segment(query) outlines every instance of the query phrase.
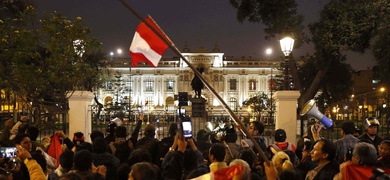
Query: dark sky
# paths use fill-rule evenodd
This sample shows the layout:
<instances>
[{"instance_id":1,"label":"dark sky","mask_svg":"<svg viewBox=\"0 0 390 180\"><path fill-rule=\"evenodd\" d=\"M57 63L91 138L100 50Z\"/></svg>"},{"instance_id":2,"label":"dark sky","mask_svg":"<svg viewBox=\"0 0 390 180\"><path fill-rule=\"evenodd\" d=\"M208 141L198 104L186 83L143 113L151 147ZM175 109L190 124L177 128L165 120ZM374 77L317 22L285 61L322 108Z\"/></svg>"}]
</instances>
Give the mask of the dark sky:
<instances>
[{"instance_id":1,"label":"dark sky","mask_svg":"<svg viewBox=\"0 0 390 180\"><path fill-rule=\"evenodd\" d=\"M277 39L268 41L264 39L263 25L246 22L240 24L236 19L236 10L230 5L228 0L128 0L126 1L144 17L151 15L158 24L176 45L181 51L186 40L190 49L195 49L201 47L207 48L211 51L217 41L221 51L226 55L239 57L243 56L262 57L266 57L265 53L265 49L269 47L273 49L273 53L270 58L276 58L282 55ZM84 19L85 25L91 29L91 36L95 37L102 41L104 46L104 50L107 54L120 48L125 52L121 56L128 57L128 49L132 40L135 30L140 21L117 0L35 0L39 12L52 12L57 11L71 19L80 16ZM299 4L299 12L304 15L306 24L314 22L318 19L320 11L329 0L296 0ZM349 62L353 61L352 66L355 70L365 69L375 64L370 54L362 56L356 53L348 53ZM306 45L293 51L295 57L313 52L313 45ZM173 55L173 51L168 49L164 55Z\"/></svg>"}]
</instances>

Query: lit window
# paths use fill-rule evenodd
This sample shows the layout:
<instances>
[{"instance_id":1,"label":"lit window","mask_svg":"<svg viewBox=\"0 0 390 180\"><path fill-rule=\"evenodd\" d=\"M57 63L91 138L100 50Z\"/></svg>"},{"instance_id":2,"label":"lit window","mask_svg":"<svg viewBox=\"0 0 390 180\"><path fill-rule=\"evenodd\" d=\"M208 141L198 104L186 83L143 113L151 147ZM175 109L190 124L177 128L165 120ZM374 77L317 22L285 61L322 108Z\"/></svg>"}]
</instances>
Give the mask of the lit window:
<instances>
[{"instance_id":1,"label":"lit window","mask_svg":"<svg viewBox=\"0 0 390 180\"><path fill-rule=\"evenodd\" d=\"M255 91L256 89L256 81L254 79L250 79L249 82L249 90L251 91Z\"/></svg>"},{"instance_id":2,"label":"lit window","mask_svg":"<svg viewBox=\"0 0 390 180\"><path fill-rule=\"evenodd\" d=\"M150 79L146 79L148 80L145 80L145 90L148 91L153 91L154 82Z\"/></svg>"}]
</instances>

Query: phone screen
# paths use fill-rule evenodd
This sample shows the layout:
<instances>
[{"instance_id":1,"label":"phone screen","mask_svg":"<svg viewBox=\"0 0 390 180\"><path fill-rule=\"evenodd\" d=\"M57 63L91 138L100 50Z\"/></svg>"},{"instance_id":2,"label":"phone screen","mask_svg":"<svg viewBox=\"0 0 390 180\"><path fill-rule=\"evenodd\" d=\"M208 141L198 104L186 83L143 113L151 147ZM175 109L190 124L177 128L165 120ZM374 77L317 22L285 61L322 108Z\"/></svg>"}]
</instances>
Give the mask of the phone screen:
<instances>
[{"instance_id":1,"label":"phone screen","mask_svg":"<svg viewBox=\"0 0 390 180\"><path fill-rule=\"evenodd\" d=\"M0 149L1 157L10 158L16 157L15 151L16 153L17 149L16 147L0 147Z\"/></svg>"},{"instance_id":2,"label":"phone screen","mask_svg":"<svg viewBox=\"0 0 390 180\"><path fill-rule=\"evenodd\" d=\"M191 121L184 121L182 122L183 126L183 130L184 136L186 138L192 138L192 126Z\"/></svg>"}]
</instances>

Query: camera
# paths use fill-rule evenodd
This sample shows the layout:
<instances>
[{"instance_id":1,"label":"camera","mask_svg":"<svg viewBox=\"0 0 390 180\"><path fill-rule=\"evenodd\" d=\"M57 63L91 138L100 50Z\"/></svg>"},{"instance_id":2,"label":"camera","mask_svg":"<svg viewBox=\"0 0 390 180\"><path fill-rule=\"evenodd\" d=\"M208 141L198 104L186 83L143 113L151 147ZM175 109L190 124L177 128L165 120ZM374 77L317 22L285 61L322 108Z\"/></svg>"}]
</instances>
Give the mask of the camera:
<instances>
[{"instance_id":1,"label":"camera","mask_svg":"<svg viewBox=\"0 0 390 180\"><path fill-rule=\"evenodd\" d=\"M345 161L351 161L352 160L352 156L353 148L348 148L348 149L345 155Z\"/></svg>"},{"instance_id":2,"label":"camera","mask_svg":"<svg viewBox=\"0 0 390 180\"><path fill-rule=\"evenodd\" d=\"M183 126L183 132L184 136L186 139L191 138L192 138L192 122L189 120L184 121L182 122Z\"/></svg>"},{"instance_id":3,"label":"camera","mask_svg":"<svg viewBox=\"0 0 390 180\"><path fill-rule=\"evenodd\" d=\"M0 147L0 156L4 158L12 158L16 157L15 151L16 153L17 149L16 147Z\"/></svg>"}]
</instances>

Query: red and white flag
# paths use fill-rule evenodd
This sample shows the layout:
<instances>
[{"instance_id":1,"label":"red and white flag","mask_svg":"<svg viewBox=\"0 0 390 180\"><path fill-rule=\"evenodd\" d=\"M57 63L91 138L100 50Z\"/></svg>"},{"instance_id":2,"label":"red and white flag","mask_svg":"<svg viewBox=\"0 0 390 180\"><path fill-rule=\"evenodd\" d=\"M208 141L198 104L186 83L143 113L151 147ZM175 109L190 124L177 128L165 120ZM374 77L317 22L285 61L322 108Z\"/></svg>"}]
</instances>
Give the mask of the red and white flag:
<instances>
[{"instance_id":1,"label":"red and white flag","mask_svg":"<svg viewBox=\"0 0 390 180\"><path fill-rule=\"evenodd\" d=\"M136 67L138 63L144 61L152 66L157 67L158 64L163 54L168 47L169 46L142 21L137 28L132 42L129 50L132 60L132 66ZM149 15L145 20L156 30L168 40L169 40L158 26Z\"/></svg>"},{"instance_id":2,"label":"red and white flag","mask_svg":"<svg viewBox=\"0 0 390 180\"><path fill-rule=\"evenodd\" d=\"M214 172L211 172L200 176L192 179L190 180L232 180L234 176L241 173L243 170L243 166L238 164L239 165L235 165L220 169Z\"/></svg>"}]
</instances>

